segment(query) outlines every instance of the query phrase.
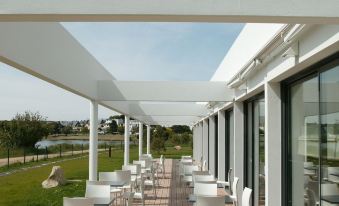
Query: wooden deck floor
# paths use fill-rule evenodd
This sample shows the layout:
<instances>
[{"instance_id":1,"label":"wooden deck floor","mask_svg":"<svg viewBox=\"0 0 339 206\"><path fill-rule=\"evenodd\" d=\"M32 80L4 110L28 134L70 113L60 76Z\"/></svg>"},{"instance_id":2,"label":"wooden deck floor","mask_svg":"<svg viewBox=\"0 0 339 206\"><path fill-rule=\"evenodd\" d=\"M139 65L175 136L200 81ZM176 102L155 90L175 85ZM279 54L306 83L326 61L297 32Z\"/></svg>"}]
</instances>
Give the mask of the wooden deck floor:
<instances>
[{"instance_id":1,"label":"wooden deck floor","mask_svg":"<svg viewBox=\"0 0 339 206\"><path fill-rule=\"evenodd\" d=\"M187 206L192 205L187 200L188 195L192 193L192 189L187 189L186 191L181 187L180 187L177 164L176 164L178 160L167 159L165 162L165 169L166 173L164 179L160 179L160 184L157 188L157 195L156 199L151 189L151 188L145 190L145 193L147 196L145 200L145 205L164 206ZM133 205L141 205L141 201L134 201ZM224 193L224 191L222 190L217 192Z\"/></svg>"}]
</instances>

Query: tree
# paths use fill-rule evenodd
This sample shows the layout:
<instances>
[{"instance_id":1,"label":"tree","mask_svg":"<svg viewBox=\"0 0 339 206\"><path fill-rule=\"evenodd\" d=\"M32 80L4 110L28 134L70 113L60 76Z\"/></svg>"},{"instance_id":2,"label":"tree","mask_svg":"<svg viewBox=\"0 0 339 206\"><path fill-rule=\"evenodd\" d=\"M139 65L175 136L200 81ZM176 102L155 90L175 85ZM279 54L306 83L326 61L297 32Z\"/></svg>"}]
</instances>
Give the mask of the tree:
<instances>
[{"instance_id":1,"label":"tree","mask_svg":"<svg viewBox=\"0 0 339 206\"><path fill-rule=\"evenodd\" d=\"M46 118L42 117L38 112L34 113L30 112L26 112L22 114L17 114L11 121L7 121L3 123L1 129L8 132L11 139L17 147L34 147L36 143L42 139L42 138L47 136L49 132L48 127L46 123Z\"/></svg>"},{"instance_id":2,"label":"tree","mask_svg":"<svg viewBox=\"0 0 339 206\"><path fill-rule=\"evenodd\" d=\"M164 136L165 130L164 128L160 126L156 126L153 132L151 146L152 150L156 151L158 154L162 151L166 151Z\"/></svg>"},{"instance_id":3,"label":"tree","mask_svg":"<svg viewBox=\"0 0 339 206\"><path fill-rule=\"evenodd\" d=\"M164 139L157 137L155 139L154 137L151 144L151 148L154 152L155 150L159 155L161 151L166 151L165 143Z\"/></svg>"},{"instance_id":4,"label":"tree","mask_svg":"<svg viewBox=\"0 0 339 206\"><path fill-rule=\"evenodd\" d=\"M117 131L119 134L123 135L124 133L124 126L118 126Z\"/></svg>"},{"instance_id":5,"label":"tree","mask_svg":"<svg viewBox=\"0 0 339 206\"><path fill-rule=\"evenodd\" d=\"M84 134L88 134L89 133L89 129L88 128L84 126L84 127L81 128L81 133Z\"/></svg>"},{"instance_id":6,"label":"tree","mask_svg":"<svg viewBox=\"0 0 339 206\"><path fill-rule=\"evenodd\" d=\"M0 145L1 147L9 149L15 147L16 143L15 139L11 135L8 131L2 128L0 128Z\"/></svg>"},{"instance_id":7,"label":"tree","mask_svg":"<svg viewBox=\"0 0 339 206\"><path fill-rule=\"evenodd\" d=\"M112 119L112 121L109 125L109 132L112 133L112 134L117 132L118 128L118 126L115 120Z\"/></svg>"},{"instance_id":8,"label":"tree","mask_svg":"<svg viewBox=\"0 0 339 206\"><path fill-rule=\"evenodd\" d=\"M72 127L70 126L66 126L62 128L61 132L67 136L67 135L72 133Z\"/></svg>"},{"instance_id":9,"label":"tree","mask_svg":"<svg viewBox=\"0 0 339 206\"><path fill-rule=\"evenodd\" d=\"M190 128L188 126L184 125L173 125L171 128L174 133L176 133L181 134L186 132L188 133L192 133Z\"/></svg>"}]
</instances>

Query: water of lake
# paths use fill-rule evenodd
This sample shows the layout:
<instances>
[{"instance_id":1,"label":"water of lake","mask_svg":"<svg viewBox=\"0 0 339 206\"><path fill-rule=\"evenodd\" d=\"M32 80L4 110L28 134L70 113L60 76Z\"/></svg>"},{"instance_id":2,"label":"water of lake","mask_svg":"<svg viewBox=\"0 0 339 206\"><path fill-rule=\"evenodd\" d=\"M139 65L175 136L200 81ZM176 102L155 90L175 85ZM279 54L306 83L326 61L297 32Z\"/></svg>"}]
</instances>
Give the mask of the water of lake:
<instances>
[{"instance_id":1,"label":"water of lake","mask_svg":"<svg viewBox=\"0 0 339 206\"><path fill-rule=\"evenodd\" d=\"M47 147L55 145L64 144L70 144L77 145L75 144L82 145L87 145L89 144L89 140L42 140L38 142L37 141L36 146L43 147ZM103 144L112 145L121 144L121 141L114 141L100 140L99 139L98 144ZM130 144L133 144L131 141ZM124 143L123 141L122 143Z\"/></svg>"}]
</instances>

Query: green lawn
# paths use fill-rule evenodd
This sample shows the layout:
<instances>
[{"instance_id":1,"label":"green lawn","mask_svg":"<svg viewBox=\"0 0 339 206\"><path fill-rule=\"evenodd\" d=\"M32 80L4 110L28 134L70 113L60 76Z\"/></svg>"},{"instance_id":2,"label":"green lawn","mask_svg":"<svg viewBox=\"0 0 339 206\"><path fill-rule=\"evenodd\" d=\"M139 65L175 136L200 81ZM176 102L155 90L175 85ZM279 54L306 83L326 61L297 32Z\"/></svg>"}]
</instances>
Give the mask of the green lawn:
<instances>
[{"instance_id":1,"label":"green lawn","mask_svg":"<svg viewBox=\"0 0 339 206\"><path fill-rule=\"evenodd\" d=\"M60 187L49 189L42 189L41 182L48 177L49 174L53 165L44 166L39 168L33 169L26 171L21 171L8 176L0 177L0 192L1 196L0 201L0 205L62 205L62 197L67 196L71 197L74 196L84 196L85 186L85 181L88 177L88 158L84 156L84 158L57 163L59 165L63 168L65 175L68 180L83 180L80 182L72 182ZM112 157L108 158L108 152L99 154L99 158L98 171L113 171L117 169L121 169L121 165L123 164L123 150L115 149L112 153ZM188 155L192 154L192 149L189 147L182 147L182 150L176 151L173 147L169 147L164 154L166 158L178 158L182 155ZM132 146L130 150L130 160L137 159L138 151L137 146ZM160 156L156 154L153 156L157 157Z\"/></svg>"}]
</instances>

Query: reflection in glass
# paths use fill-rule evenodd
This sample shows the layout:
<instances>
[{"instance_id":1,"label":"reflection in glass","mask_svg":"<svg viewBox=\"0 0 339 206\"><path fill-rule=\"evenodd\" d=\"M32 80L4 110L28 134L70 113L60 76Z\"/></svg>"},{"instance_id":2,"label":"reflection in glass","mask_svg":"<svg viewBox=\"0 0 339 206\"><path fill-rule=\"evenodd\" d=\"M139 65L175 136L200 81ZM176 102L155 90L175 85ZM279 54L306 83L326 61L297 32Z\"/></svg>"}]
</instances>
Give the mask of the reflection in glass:
<instances>
[{"instance_id":1,"label":"reflection in glass","mask_svg":"<svg viewBox=\"0 0 339 206\"><path fill-rule=\"evenodd\" d=\"M260 98L253 101L251 101L246 104L247 108L247 116L246 121L247 121L246 150L246 160L245 181L246 187L253 188L253 205L257 206L261 205L265 205L265 133L264 135L265 127L265 105L264 98Z\"/></svg>"},{"instance_id":2,"label":"reflection in glass","mask_svg":"<svg viewBox=\"0 0 339 206\"><path fill-rule=\"evenodd\" d=\"M313 205L308 201L313 198L318 202L320 198L316 196L308 197L308 194L318 194L319 183L318 182L319 149L319 137L318 126L319 122L318 113L318 82L316 77L293 86L292 87L290 92L291 98L291 142L291 150L290 161L292 177L292 192L291 190L292 197L290 205Z\"/></svg>"},{"instance_id":3,"label":"reflection in glass","mask_svg":"<svg viewBox=\"0 0 339 206\"><path fill-rule=\"evenodd\" d=\"M322 167L321 180L321 195L322 199L321 204L324 205L339 205L339 190L338 186L339 182L339 68L338 66L330 70L324 72L320 74L320 104L321 140L321 163ZM337 201L330 200L336 196Z\"/></svg>"}]
</instances>

